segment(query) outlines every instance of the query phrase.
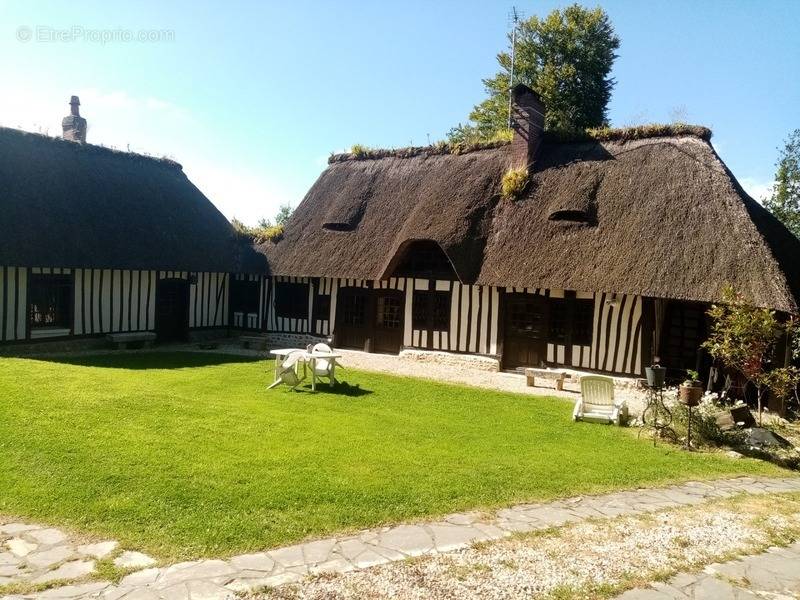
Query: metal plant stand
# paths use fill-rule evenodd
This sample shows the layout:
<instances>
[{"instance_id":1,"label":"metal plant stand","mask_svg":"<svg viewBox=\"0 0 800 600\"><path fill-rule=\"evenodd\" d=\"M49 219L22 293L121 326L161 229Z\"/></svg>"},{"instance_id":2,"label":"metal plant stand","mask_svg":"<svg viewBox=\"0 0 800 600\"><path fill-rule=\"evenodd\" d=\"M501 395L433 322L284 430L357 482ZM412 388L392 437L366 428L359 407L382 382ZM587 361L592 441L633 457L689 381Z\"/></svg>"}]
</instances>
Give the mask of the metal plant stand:
<instances>
[{"instance_id":1,"label":"metal plant stand","mask_svg":"<svg viewBox=\"0 0 800 600\"><path fill-rule=\"evenodd\" d=\"M692 414L693 404L687 404L688 417L687 426L687 435L685 449L690 452L693 449L691 443L691 434Z\"/></svg>"},{"instance_id":2,"label":"metal plant stand","mask_svg":"<svg viewBox=\"0 0 800 600\"><path fill-rule=\"evenodd\" d=\"M664 403L664 387L648 387L647 402L641 416L643 426L639 433L639 437L644 430L648 430L652 432L654 447L658 438L666 439L668 438L677 443L678 439L675 430L671 427L673 420L673 416L671 412Z\"/></svg>"}]
</instances>

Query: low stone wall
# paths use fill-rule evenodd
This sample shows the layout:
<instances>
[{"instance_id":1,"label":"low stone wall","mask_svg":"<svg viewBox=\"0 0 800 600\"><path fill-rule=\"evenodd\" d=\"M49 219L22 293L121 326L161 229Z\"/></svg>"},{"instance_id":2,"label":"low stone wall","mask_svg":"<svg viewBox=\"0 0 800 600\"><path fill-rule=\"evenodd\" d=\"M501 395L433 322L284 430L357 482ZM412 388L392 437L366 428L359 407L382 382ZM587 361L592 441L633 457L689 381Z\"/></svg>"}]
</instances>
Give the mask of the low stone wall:
<instances>
[{"instance_id":1,"label":"low stone wall","mask_svg":"<svg viewBox=\"0 0 800 600\"><path fill-rule=\"evenodd\" d=\"M400 352L399 357L405 360L412 360L422 362L429 362L446 365L451 365L457 367L464 367L493 372L499 371L500 363L497 358L488 356L468 354L462 354L439 351L433 351L413 349L405 349Z\"/></svg>"},{"instance_id":2,"label":"low stone wall","mask_svg":"<svg viewBox=\"0 0 800 600\"><path fill-rule=\"evenodd\" d=\"M267 348L270 350L284 348L305 348L310 344L323 343L327 343L327 338L301 333L284 333L270 332L265 334L267 341Z\"/></svg>"},{"instance_id":3,"label":"low stone wall","mask_svg":"<svg viewBox=\"0 0 800 600\"><path fill-rule=\"evenodd\" d=\"M60 354L74 352L82 352L90 350L97 350L106 349L111 346L105 336L99 337L75 338L70 338L55 340L46 340L35 342L27 342L13 343L6 345L0 345L0 356L21 356L55 354Z\"/></svg>"}]
</instances>

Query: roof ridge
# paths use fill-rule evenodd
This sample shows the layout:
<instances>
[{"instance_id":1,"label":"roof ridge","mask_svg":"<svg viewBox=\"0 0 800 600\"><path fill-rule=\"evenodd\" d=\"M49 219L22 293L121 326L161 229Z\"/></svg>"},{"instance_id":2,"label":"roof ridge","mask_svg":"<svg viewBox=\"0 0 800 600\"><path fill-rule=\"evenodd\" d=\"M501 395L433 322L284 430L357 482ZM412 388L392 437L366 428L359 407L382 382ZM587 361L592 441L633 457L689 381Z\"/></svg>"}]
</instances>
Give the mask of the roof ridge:
<instances>
[{"instance_id":1,"label":"roof ridge","mask_svg":"<svg viewBox=\"0 0 800 600\"><path fill-rule=\"evenodd\" d=\"M178 162L165 156L160 157L136 152L121 150L97 144L75 142L58 137L36 132L32 132L17 128L4 126L0 125L0 135L16 135L20 137L28 137L57 145L62 144L77 150L91 153L93 152L101 154L106 153L112 155L134 159L141 159L182 170L182 165Z\"/></svg>"},{"instance_id":2,"label":"roof ridge","mask_svg":"<svg viewBox=\"0 0 800 600\"><path fill-rule=\"evenodd\" d=\"M712 138L712 130L705 126L680 123L668 124L649 123L635 126L616 128L606 127L586 129L582 131L568 130L545 130L545 141L553 143L572 143L626 141L663 138L695 137L707 142ZM442 141L426 146L412 146L397 148L372 148L356 144L350 152L334 153L329 157L328 164L343 162L363 160L376 160L386 158L412 158L417 156L458 155L479 151L498 148L510 145L510 140L493 140L484 142L460 143L453 143Z\"/></svg>"}]
</instances>

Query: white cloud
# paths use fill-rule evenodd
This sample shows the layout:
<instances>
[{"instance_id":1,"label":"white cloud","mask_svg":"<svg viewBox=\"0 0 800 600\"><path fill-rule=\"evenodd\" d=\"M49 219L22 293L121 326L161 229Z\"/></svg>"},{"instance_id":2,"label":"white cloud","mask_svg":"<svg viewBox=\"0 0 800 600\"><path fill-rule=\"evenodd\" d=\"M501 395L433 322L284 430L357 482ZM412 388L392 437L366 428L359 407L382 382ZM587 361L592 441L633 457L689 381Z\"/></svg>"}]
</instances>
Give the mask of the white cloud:
<instances>
[{"instance_id":1,"label":"white cloud","mask_svg":"<svg viewBox=\"0 0 800 600\"><path fill-rule=\"evenodd\" d=\"M774 181L766 181L751 177L739 178L739 182L747 193L754 199L763 204L764 200L771 195Z\"/></svg>"}]
</instances>

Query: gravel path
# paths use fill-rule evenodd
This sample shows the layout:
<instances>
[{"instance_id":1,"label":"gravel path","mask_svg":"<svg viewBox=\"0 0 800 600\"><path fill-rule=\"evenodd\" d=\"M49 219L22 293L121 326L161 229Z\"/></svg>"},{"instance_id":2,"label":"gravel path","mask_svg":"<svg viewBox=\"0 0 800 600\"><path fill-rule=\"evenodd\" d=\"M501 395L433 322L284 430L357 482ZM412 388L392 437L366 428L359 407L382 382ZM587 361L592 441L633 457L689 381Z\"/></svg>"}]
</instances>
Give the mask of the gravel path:
<instances>
[{"instance_id":1,"label":"gravel path","mask_svg":"<svg viewBox=\"0 0 800 600\"><path fill-rule=\"evenodd\" d=\"M533 576L530 571L561 546L560 542L530 558L511 557L520 550L514 534L545 531L568 524L582 524L576 539L598 539L590 520L651 514L671 508L694 505L742 494L754 496L800 491L800 477L780 478L745 478L687 483L664 488L644 489L537 504L520 505L498 511L494 516L476 513L456 513L438 521L385 527L222 560L202 560L146 569L148 556L104 546L121 568L138 569L115 584L107 582L78 583L36 594L7 596L16 600L32 598L55 598L119 600L184 600L230 598L235 593L301 582L309 575L328 574L299 588L300 597L327 598L331 590L324 587L333 573L350 578L357 592L341 598L360 598L369 589L386 590L386 594L371 597L394 597L394 589L407 588L409 576L436 586L419 596L409 595L399 597L464 597L465 592L453 582L480 575L484 592L498 583L486 583L485 557L473 561L475 542L497 542L485 546L498 555L489 570L504 586L531 591L530 577L559 586L568 575ZM44 528L19 522L2 524L0 541L9 551L0 553L0 564L9 566L7 584L33 583L42 574L33 568L37 554L61 546L63 556L49 564L48 569L56 569L90 553L57 529L46 529L49 546L20 555L14 548L22 549L15 540L26 531L39 531ZM551 570L579 561L582 570L590 570L598 564L626 564L618 559L597 562L598 557L630 553L635 545L640 548L667 547L668 534L656 528L648 536L625 537L615 545L576 556L563 557ZM734 513L715 520L692 523L689 546L724 549L724 543L740 544L751 533L737 528ZM420 562L422 571L407 570L406 558L432 556L435 562ZM618 534L633 528L623 522L616 530ZM424 569L431 568L441 575L438 579ZM676 533L672 544L681 545ZM575 548L584 551L578 543Z\"/></svg>"},{"instance_id":2,"label":"gravel path","mask_svg":"<svg viewBox=\"0 0 800 600\"><path fill-rule=\"evenodd\" d=\"M800 498L786 499L788 510L765 517L772 509L769 501L747 501L709 511L704 506L662 512L646 517L625 517L614 520L587 522L537 536L522 536L506 541L487 544L412 562L398 563L333 577L316 577L305 582L263 592L261 597L285 600L415 600L434 599L461 600L519 600L533 598L596 598L631 580L655 578L661 573L700 566L727 555L757 551L769 545L776 535L800 537ZM621 597L625 600L654 600L698 598L756 598L738 587L783 594L800 591L800 542L786 549L776 548L757 556L710 567L699 573L684 572L664 584L632 590Z\"/></svg>"}]
</instances>

